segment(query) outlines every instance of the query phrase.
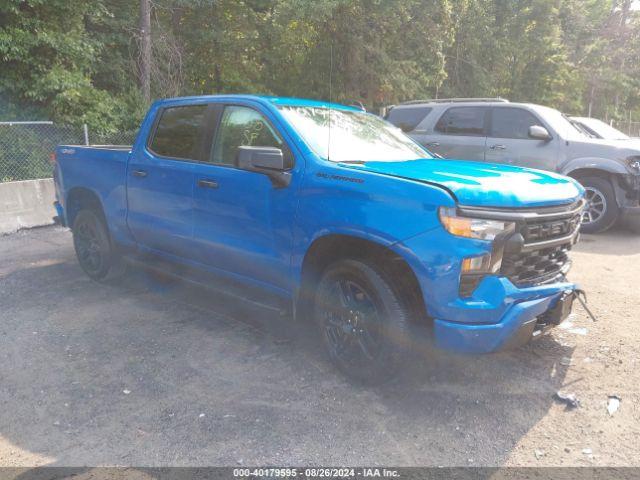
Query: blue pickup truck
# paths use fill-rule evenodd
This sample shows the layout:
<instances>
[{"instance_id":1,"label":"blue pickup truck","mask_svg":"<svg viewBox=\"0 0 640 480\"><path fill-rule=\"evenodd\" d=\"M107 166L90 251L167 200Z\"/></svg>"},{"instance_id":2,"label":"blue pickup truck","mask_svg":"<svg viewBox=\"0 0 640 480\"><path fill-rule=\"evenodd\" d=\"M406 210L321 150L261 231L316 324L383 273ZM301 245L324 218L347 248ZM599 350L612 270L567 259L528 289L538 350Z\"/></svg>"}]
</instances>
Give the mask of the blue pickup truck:
<instances>
[{"instance_id":1,"label":"blue pickup truck","mask_svg":"<svg viewBox=\"0 0 640 480\"><path fill-rule=\"evenodd\" d=\"M58 146L55 156L56 209L61 222L71 228L78 261L86 274L97 281L119 274L131 260L169 269L188 279L240 294L245 298L291 313L296 321L311 319L317 324L330 358L347 376L366 381L388 378L402 366L417 328L430 333L436 346L466 353L487 353L521 345L563 321L571 310L576 287L564 278L570 266L569 251L577 240L584 199L581 185L561 175L518 167L438 159L386 121L353 107L301 99L239 95L167 99L152 104L133 146Z\"/></svg>"}]
</instances>

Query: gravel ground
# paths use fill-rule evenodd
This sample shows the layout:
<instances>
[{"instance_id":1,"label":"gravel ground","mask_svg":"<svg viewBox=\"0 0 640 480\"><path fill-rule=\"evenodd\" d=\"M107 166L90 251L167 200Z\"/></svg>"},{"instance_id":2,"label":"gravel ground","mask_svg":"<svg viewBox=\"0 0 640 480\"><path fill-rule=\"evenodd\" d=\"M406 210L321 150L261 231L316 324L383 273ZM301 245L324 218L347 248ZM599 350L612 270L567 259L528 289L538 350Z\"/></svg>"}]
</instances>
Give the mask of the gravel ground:
<instances>
[{"instance_id":1,"label":"gravel ground","mask_svg":"<svg viewBox=\"0 0 640 480\"><path fill-rule=\"evenodd\" d=\"M454 356L422 348L401 380L377 389L351 385L327 363L312 337L298 334L293 342L281 344L272 333L277 318L206 290L179 283L159 283L138 269L114 285L91 282L75 262L69 231L54 227L21 232L0 238L0 466L169 465L273 465L518 466L640 466L640 419L639 386L640 237L621 231L585 237L573 255L575 266L570 276L588 291L589 303L600 321L593 323L579 306L565 327L518 351L479 357ZM570 411L552 399L557 390L575 393L582 407ZM620 408L612 416L606 411L609 394L621 397Z\"/></svg>"}]
</instances>

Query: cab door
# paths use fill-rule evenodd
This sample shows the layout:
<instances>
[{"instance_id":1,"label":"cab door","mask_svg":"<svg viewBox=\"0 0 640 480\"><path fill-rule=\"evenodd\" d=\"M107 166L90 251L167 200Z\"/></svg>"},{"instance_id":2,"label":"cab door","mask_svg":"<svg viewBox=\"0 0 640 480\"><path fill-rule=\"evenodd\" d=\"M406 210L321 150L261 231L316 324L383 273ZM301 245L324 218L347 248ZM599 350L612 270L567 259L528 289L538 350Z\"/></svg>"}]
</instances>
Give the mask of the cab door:
<instances>
[{"instance_id":1,"label":"cab door","mask_svg":"<svg viewBox=\"0 0 640 480\"><path fill-rule=\"evenodd\" d=\"M289 269L296 200L295 195L300 181L301 161L295 164L291 149L268 114L250 105L219 105L219 118L207 162L198 165L195 172L194 185L194 253L199 261L211 268L229 274L238 279L285 291L290 289ZM239 169L236 165L237 151L240 146L276 147L282 149L291 169L292 179L288 186L276 186L266 174Z\"/></svg>"},{"instance_id":2,"label":"cab door","mask_svg":"<svg viewBox=\"0 0 640 480\"><path fill-rule=\"evenodd\" d=\"M559 143L557 138L552 137L546 140L531 138L529 132L530 126L541 126L549 130L543 122L533 113L523 108L517 107L500 107L491 107L491 116L490 127L485 156L487 162L507 164L546 170L555 171L558 160Z\"/></svg>"},{"instance_id":3,"label":"cab door","mask_svg":"<svg viewBox=\"0 0 640 480\"><path fill-rule=\"evenodd\" d=\"M137 243L144 248L185 258L190 258L193 248L193 210L194 168L203 156L203 137L206 120L207 104L167 106L158 112L147 143L134 151L129 161L127 173L127 192L128 206L127 223Z\"/></svg>"}]
</instances>

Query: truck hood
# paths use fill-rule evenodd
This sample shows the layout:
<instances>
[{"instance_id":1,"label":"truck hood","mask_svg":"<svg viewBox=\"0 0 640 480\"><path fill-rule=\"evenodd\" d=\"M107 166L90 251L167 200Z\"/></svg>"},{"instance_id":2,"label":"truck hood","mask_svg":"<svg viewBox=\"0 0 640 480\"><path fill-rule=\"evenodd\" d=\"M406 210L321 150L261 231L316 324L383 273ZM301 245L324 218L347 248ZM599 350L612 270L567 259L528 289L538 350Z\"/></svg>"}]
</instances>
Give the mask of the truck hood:
<instances>
[{"instance_id":1,"label":"truck hood","mask_svg":"<svg viewBox=\"0 0 640 480\"><path fill-rule=\"evenodd\" d=\"M340 164L347 168L360 170L442 186L453 194L460 204L472 206L510 208L539 207L566 204L576 201L583 195L583 189L576 181L564 176L548 172L512 166L465 161L438 159L426 159L395 162L368 162L360 164Z\"/></svg>"}]
</instances>

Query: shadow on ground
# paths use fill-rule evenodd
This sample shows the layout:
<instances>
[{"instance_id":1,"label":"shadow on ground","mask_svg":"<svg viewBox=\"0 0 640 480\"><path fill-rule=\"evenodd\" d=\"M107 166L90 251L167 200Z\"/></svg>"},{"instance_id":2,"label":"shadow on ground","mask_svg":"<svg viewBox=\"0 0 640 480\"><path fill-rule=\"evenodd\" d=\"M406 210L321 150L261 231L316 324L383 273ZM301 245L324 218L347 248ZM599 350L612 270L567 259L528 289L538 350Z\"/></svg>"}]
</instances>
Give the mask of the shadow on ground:
<instances>
[{"instance_id":1,"label":"shadow on ground","mask_svg":"<svg viewBox=\"0 0 640 480\"><path fill-rule=\"evenodd\" d=\"M292 341L282 344L278 317L206 290L178 282L159 282L144 271L136 270L116 284L97 284L84 276L75 262L68 233L56 228L3 238L0 253L0 376L3 388L0 392L0 455L3 465L17 466L43 464L62 466L105 465L159 466L164 465L375 465L432 466L502 465L518 442L548 411L554 392L562 387L566 371L559 361L573 352L548 336L518 351L479 357L464 357L435 352L422 343L401 378L382 387L370 388L350 384L328 364L311 329L283 324L292 331Z\"/></svg>"}]
</instances>

